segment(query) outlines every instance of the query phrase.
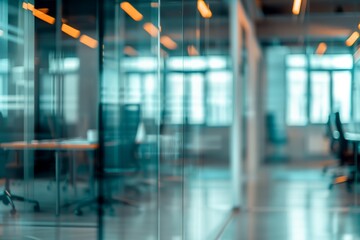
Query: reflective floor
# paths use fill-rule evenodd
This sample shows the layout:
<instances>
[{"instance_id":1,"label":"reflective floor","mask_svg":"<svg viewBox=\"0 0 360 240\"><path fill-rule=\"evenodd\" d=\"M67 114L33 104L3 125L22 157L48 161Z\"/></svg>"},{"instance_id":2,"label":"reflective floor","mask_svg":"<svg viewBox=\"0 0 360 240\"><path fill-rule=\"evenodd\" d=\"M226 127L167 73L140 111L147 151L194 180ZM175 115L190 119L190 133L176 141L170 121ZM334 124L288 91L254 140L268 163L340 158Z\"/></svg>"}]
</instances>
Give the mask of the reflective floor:
<instances>
[{"instance_id":1,"label":"reflective floor","mask_svg":"<svg viewBox=\"0 0 360 240\"><path fill-rule=\"evenodd\" d=\"M350 240L360 239L360 205L357 204L357 200L360 195L356 188L351 192L347 191L345 185L336 185L332 191L328 190L328 186L330 177L322 174L321 170L325 162L305 163L301 164L295 164L275 166L261 169L258 180L253 183L253 188L247 190L248 208L243 210L232 219L221 236L221 239L271 240L273 239L300 240L330 240L334 239L345 240Z\"/></svg>"},{"instance_id":2,"label":"reflective floor","mask_svg":"<svg viewBox=\"0 0 360 240\"><path fill-rule=\"evenodd\" d=\"M356 188L351 192L347 192L345 185L340 185L329 191L327 187L331 176L324 176L321 171L324 162L306 162L301 164L293 164L265 166L259 172L257 180L250 183L244 190L247 208L243 209L232 217L230 221L226 226L227 219L231 214L229 201L228 176L219 169L217 175L215 170L204 171L198 181L191 181L191 185L185 193L181 191L181 178L165 178L161 188L161 197L159 203L148 201L154 193L149 186L142 188L140 207L134 207L119 205L115 207L115 213L106 212L105 223L105 239L158 239L158 233L161 239L221 239L270 240L274 239L299 240L336 240L353 240L360 239L360 211L355 207L359 193ZM62 216L56 219L53 215L53 209L51 205L44 205L45 209L41 213L35 214L28 211L21 212L15 217L10 215L7 207L0 206L1 218L0 239L96 239L97 226L95 212L90 209L86 209L84 216L74 216L70 210L63 209ZM159 222L167 225L159 233L157 227ZM178 206L182 204L180 198L184 196L184 212ZM157 204L161 205L161 215L158 215Z\"/></svg>"},{"instance_id":3,"label":"reflective floor","mask_svg":"<svg viewBox=\"0 0 360 240\"><path fill-rule=\"evenodd\" d=\"M131 188L124 194L118 194L114 197L121 197L125 195L127 200L134 202L136 206L118 205L113 205L113 211L109 208L105 208L104 229L104 239L158 239L158 235L162 239L183 239L185 235L187 239L214 239L231 211L231 197L229 185L229 175L225 169L209 167L196 172L192 180L188 179L182 181L180 176L162 176L160 192L157 192L156 183L148 182L137 184L136 192ZM54 217L54 210L55 188L47 189L48 181L35 181L36 189L34 195L34 199L41 199L41 213L34 213L29 205L17 204L18 214L12 216L9 212L9 206L0 205L0 226L0 239L96 239L97 228L98 224L95 207L83 209L83 216L75 216L72 211L74 207L62 208L60 217ZM71 202L76 199L71 186L66 192L62 192L62 202ZM86 192L86 184L82 183L77 186L78 196ZM12 184L13 193L21 194L21 184ZM158 224L165 226L158 232ZM154 201L158 197L160 201ZM46 196L48 198L40 198ZM160 206L160 214L158 206Z\"/></svg>"}]
</instances>

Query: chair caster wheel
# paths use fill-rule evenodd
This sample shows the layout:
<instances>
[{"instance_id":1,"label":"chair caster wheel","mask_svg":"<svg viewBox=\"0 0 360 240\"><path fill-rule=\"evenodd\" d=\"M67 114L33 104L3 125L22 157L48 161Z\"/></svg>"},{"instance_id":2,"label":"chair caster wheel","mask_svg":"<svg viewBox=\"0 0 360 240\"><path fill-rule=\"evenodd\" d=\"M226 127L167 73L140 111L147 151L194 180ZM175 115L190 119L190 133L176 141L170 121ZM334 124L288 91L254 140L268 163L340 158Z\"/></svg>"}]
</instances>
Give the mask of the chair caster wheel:
<instances>
[{"instance_id":1,"label":"chair caster wheel","mask_svg":"<svg viewBox=\"0 0 360 240\"><path fill-rule=\"evenodd\" d=\"M17 211L14 209L13 209L10 211L11 215L15 215Z\"/></svg>"},{"instance_id":2,"label":"chair caster wheel","mask_svg":"<svg viewBox=\"0 0 360 240\"><path fill-rule=\"evenodd\" d=\"M83 213L80 209L76 209L75 211L74 209L74 214L77 216L82 216L83 214Z\"/></svg>"},{"instance_id":3,"label":"chair caster wheel","mask_svg":"<svg viewBox=\"0 0 360 240\"><path fill-rule=\"evenodd\" d=\"M35 213L36 212L40 212L40 206L39 205L35 205L34 208Z\"/></svg>"}]
</instances>

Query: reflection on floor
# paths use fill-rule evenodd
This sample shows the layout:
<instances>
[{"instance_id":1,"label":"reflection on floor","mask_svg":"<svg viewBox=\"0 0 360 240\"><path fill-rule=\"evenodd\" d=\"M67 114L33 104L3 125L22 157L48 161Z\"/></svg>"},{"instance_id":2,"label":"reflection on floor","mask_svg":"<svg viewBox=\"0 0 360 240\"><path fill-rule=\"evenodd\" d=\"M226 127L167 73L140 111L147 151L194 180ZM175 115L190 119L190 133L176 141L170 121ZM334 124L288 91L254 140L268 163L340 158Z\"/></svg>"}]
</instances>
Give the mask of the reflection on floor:
<instances>
[{"instance_id":1,"label":"reflection on floor","mask_svg":"<svg viewBox=\"0 0 360 240\"><path fill-rule=\"evenodd\" d=\"M278 240L325 240L336 239L345 240L349 239L353 240L360 239L360 195L356 188L351 192L347 191L345 186L338 185L333 190L329 191L327 187L329 182L329 177L324 177L321 172L321 163L307 163L303 164L280 166L262 169L256 182L252 183L253 186L247 189L247 194L248 208L244 209L238 214L237 213L222 235L221 239L267 240L277 239Z\"/></svg>"},{"instance_id":2,"label":"reflection on floor","mask_svg":"<svg viewBox=\"0 0 360 240\"><path fill-rule=\"evenodd\" d=\"M263 167L259 172L257 180L248 184L244 189L247 207L234 216L221 235L220 239L269 240L275 239L298 240L325 240L333 239L350 240L360 239L360 211L351 207L360 203L360 197L356 189L351 193L347 192L345 186L336 186L331 192L326 188L330 178L321 174L321 163L307 163L301 164L279 165ZM140 194L127 195L138 203L140 207L134 207L119 205L112 214L107 208L104 224L104 239L143 239L147 240L164 239L176 240L181 239L215 239L221 230L230 214L231 199L229 179L229 175L226 170L210 168L204 168L190 178L186 178L183 182L181 175L173 176L163 176L159 191L151 181L146 184L139 185ZM63 209L61 217L55 218L53 200L42 205L42 213L34 213L20 209L18 216L10 216L8 207L1 206L0 233L0 239L42 239L95 239L98 228L96 215L94 209L86 209L83 216L73 216L71 209Z\"/></svg>"},{"instance_id":3,"label":"reflection on floor","mask_svg":"<svg viewBox=\"0 0 360 240\"><path fill-rule=\"evenodd\" d=\"M158 191L156 181L146 181L138 182L136 186L137 191L129 187L125 188L126 198L138 203L137 207L122 205L114 205L113 213L109 208L105 208L104 229L104 239L158 239L158 235L163 239L183 239L184 234L189 239L213 239L218 233L219 229L231 210L230 179L228 169L208 167L199 169L187 174L184 182L181 175L164 174L161 178L160 191ZM36 189L33 197L40 200L42 212L36 214L29 209L29 205L17 204L20 213L15 216L10 216L9 207L1 205L0 209L2 217L0 221L0 239L96 239L98 220L95 207L91 208L84 208L84 216L75 216L72 212L73 207L62 209L60 218L54 216L55 187L49 191L46 187L47 182L35 181ZM62 202L70 202L75 199L71 188L66 192L62 192ZM83 195L85 188L85 184L77 188L78 195ZM18 186L12 186L15 192ZM161 231L157 230L160 223ZM23 194L22 190L16 193Z\"/></svg>"}]
</instances>

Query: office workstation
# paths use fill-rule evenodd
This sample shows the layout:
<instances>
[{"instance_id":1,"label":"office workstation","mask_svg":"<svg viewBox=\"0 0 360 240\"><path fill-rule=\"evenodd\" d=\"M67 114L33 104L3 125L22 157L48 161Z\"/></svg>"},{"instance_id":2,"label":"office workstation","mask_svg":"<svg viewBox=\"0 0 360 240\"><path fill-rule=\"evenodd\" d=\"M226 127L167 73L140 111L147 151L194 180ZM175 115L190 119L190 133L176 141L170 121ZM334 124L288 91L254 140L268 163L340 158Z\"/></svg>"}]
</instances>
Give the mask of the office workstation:
<instances>
[{"instance_id":1,"label":"office workstation","mask_svg":"<svg viewBox=\"0 0 360 240\"><path fill-rule=\"evenodd\" d=\"M248 240L297 239L356 239L360 237L359 218L360 201L359 184L360 103L359 22L360 3L356 0L293 0L289 1L271 0L197 0L187 1L165 0L144 1L92 0L1 0L0 5L0 239L173 239L244 239Z\"/></svg>"}]
</instances>

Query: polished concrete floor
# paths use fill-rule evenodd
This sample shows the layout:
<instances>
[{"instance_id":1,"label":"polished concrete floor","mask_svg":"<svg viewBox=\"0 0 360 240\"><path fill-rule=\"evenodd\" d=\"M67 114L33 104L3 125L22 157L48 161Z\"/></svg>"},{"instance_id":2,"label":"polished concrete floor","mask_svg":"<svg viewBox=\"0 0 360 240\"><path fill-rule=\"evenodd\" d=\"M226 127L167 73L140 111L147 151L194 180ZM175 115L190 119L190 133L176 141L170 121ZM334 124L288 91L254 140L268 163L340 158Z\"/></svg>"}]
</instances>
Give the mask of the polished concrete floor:
<instances>
[{"instance_id":1,"label":"polished concrete floor","mask_svg":"<svg viewBox=\"0 0 360 240\"><path fill-rule=\"evenodd\" d=\"M137 184L137 191L128 188L126 197L137 203L136 207L120 205L114 206L114 213L107 209L102 227L104 239L143 239L147 240L164 239L176 240L181 239L219 239L270 240L275 239L298 240L336 240L353 240L360 239L360 210L355 206L359 206L360 195L355 187L352 192L348 192L345 187L340 185L329 191L327 187L330 177L322 175L321 170L324 162L304 162L299 164L271 165L261 167L256 177L248 178L248 184L243 188L244 197L244 207L238 212L233 214L231 210L231 201L229 171L225 169L204 167L195 170L193 175L186 171L176 175L162 176L158 191L157 185L152 182ZM45 186L38 187L45 183L35 182L34 197L53 196L42 201L42 211L38 213L33 213L28 206L19 205L19 213L14 216L9 215L8 207L0 206L0 239L33 239L37 240L52 239L95 239L99 230L98 219L94 209L86 208L83 216L75 216L72 212L72 208L63 209L60 217L54 217L54 192L47 190ZM69 194L63 194L63 202L74 200L73 196L69 188ZM77 195L82 193L81 186ZM188 176L183 180L182 176Z\"/></svg>"},{"instance_id":2,"label":"polished concrete floor","mask_svg":"<svg viewBox=\"0 0 360 240\"><path fill-rule=\"evenodd\" d=\"M102 227L104 239L160 239L183 239L183 235L190 239L214 239L231 210L230 177L227 169L206 167L197 169L187 170L186 177L182 180L185 173L181 171L175 171L171 174L167 173L161 176L161 182L158 189L155 181L143 181L137 182L138 179L132 179L122 195L136 204L136 206L118 205L113 205L113 210L106 208ZM84 208L83 216L75 216L71 210L75 207L62 208L61 215L57 218L54 213L55 188L47 189L47 181L36 180L33 184L34 191L30 191L33 198L40 200L41 212L37 213L32 212L30 205L17 204L18 214L12 216L9 212L9 206L0 205L0 239L96 239L99 228L96 207ZM71 186L66 192L62 192L62 202L70 202L75 199ZM12 185L13 192L24 195L23 185ZM77 196L84 195L85 184L78 184Z\"/></svg>"},{"instance_id":3,"label":"polished concrete floor","mask_svg":"<svg viewBox=\"0 0 360 240\"><path fill-rule=\"evenodd\" d=\"M280 240L355 240L360 239L360 195L357 186L350 193L343 184L335 186L333 190L329 191L327 187L329 182L329 177L322 175L320 170L323 163L319 162L312 163L293 164L264 168L260 171L260 175L255 182L250 183L250 188L246 190L247 207L235 214L221 235L221 239L267 240L275 239Z\"/></svg>"}]
</instances>

